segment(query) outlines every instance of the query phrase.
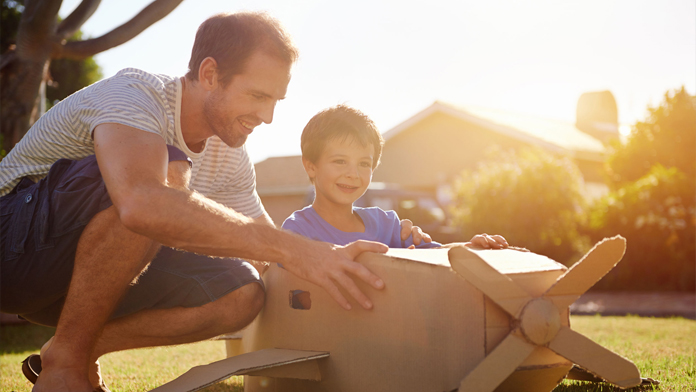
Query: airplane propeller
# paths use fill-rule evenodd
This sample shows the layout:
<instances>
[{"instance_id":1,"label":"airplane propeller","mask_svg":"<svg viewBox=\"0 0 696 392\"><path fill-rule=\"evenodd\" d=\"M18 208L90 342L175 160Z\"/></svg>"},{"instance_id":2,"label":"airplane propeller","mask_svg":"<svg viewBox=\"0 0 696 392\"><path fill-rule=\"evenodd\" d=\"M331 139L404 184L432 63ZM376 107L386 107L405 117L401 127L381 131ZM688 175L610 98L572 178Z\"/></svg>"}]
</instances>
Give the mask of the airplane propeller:
<instances>
[{"instance_id":1,"label":"airplane propeller","mask_svg":"<svg viewBox=\"0 0 696 392\"><path fill-rule=\"evenodd\" d=\"M492 392L526 359L537 346L546 347L603 379L622 388L634 387L641 384L640 372L633 363L565 326L561 325L561 315L568 307L618 263L624 255L626 242L623 237L617 236L602 241L569 269L541 296L533 298L510 278L492 267L476 253L464 247L455 247L449 250L450 264L455 271L514 318L516 326L502 342L474 369L462 380L459 391Z\"/></svg>"}]
</instances>

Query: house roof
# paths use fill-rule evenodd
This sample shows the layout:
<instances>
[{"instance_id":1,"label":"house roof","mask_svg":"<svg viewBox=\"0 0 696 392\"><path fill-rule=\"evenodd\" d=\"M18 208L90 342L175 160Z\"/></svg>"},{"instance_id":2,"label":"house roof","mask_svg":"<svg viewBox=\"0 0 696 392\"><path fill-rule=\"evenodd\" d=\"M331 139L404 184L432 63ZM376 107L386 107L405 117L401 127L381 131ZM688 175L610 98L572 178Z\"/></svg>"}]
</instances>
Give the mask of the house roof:
<instances>
[{"instance_id":1,"label":"house roof","mask_svg":"<svg viewBox=\"0 0 696 392\"><path fill-rule=\"evenodd\" d=\"M552 151L570 154L574 157L596 161L602 161L605 147L599 140L580 130L573 123L493 109L488 109L471 106L460 107L437 101L428 107L385 133L383 136L386 142L430 115L437 113L443 113L480 126L493 131Z\"/></svg>"},{"instance_id":2,"label":"house roof","mask_svg":"<svg viewBox=\"0 0 696 392\"><path fill-rule=\"evenodd\" d=\"M599 140L580 130L573 123L492 109L487 109L471 106L460 107L437 101L431 105L385 133L383 136L386 142L426 118L437 113L442 113L482 127L498 133L547 150L568 154L575 158L602 162L605 148ZM291 156L271 157L256 164L257 190L260 196L287 195L292 194L301 195L306 193L311 184L303 168L300 154Z\"/></svg>"}]
</instances>

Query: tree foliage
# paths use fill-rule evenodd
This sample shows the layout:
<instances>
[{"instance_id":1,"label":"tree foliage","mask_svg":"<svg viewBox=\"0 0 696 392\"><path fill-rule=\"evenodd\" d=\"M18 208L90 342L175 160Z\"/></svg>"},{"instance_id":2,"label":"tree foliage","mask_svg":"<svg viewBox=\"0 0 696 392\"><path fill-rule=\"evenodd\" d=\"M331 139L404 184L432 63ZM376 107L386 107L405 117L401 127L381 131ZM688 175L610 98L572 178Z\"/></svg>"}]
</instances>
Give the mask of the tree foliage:
<instances>
[{"instance_id":1,"label":"tree foliage","mask_svg":"<svg viewBox=\"0 0 696 392\"><path fill-rule=\"evenodd\" d=\"M696 160L694 152L696 145L696 102L683 87L673 92L666 92L663 103L655 108L648 108L647 120L637 122L633 127L629 138L626 143L615 142L612 146L607 163L610 184L615 190L639 179L651 171L654 165L659 164L665 167L675 167L691 178L696 178Z\"/></svg>"},{"instance_id":2,"label":"tree foliage","mask_svg":"<svg viewBox=\"0 0 696 392\"><path fill-rule=\"evenodd\" d=\"M18 24L7 24L7 28L16 32L16 41L0 56L0 128L2 132L4 149L8 151L19 141L40 114L38 109L40 102L39 93L48 79L49 66L54 59L83 59L125 43L168 14L184 0L154 0L130 20L99 37L82 40L75 37L80 28L94 13L102 0L84 0L64 19L60 20L58 14L63 0L3 0L3 17L21 14Z\"/></svg>"},{"instance_id":3,"label":"tree foliage","mask_svg":"<svg viewBox=\"0 0 696 392\"><path fill-rule=\"evenodd\" d=\"M91 56L83 59L75 59L63 58L54 60L50 64L48 75L49 78L46 91L46 96L49 106L55 102L63 99L75 92L101 79L103 75L99 66ZM24 7L24 0L3 0L0 9L0 30L0 53L4 53L16 44L16 37L17 31ZM70 41L82 41L82 33L79 29L70 39Z\"/></svg>"},{"instance_id":4,"label":"tree foliage","mask_svg":"<svg viewBox=\"0 0 696 392\"><path fill-rule=\"evenodd\" d=\"M101 69L92 56L80 60L65 58L58 59L51 61L49 72L50 80L46 89L46 98L51 106L56 102L65 98L75 92L103 78ZM81 31L78 31L72 39L81 40L82 35Z\"/></svg>"},{"instance_id":5,"label":"tree foliage","mask_svg":"<svg viewBox=\"0 0 696 392\"><path fill-rule=\"evenodd\" d=\"M620 234L627 238L627 251L622 262L599 285L600 289L635 290L695 290L696 229L696 102L683 88L672 93L666 93L663 103L658 107L649 109L647 119L636 123L626 143L614 145L606 165L612 192L598 201L590 208L586 231L595 241L609 235Z\"/></svg>"},{"instance_id":6,"label":"tree foliage","mask_svg":"<svg viewBox=\"0 0 696 392\"><path fill-rule=\"evenodd\" d=\"M582 182L580 173L576 165L568 158L554 156L539 149L523 148L516 152L496 149L489 153L489 158L480 164L476 170L463 172L455 184L456 196L454 214L456 221L468 238L477 233L499 234L504 236L511 245L527 248L534 252L546 255L560 262L568 264L576 254L584 250L586 246L578 232L578 223L582 218L581 212L584 201L581 191Z\"/></svg>"}]
</instances>

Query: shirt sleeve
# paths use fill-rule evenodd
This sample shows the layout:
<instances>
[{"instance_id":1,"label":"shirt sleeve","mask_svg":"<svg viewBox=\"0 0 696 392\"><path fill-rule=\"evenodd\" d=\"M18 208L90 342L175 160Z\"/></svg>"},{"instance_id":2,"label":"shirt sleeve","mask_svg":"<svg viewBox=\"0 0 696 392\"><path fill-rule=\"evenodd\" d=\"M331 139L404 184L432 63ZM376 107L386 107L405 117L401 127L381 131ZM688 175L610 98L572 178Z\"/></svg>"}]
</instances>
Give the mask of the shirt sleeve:
<instances>
[{"instance_id":1,"label":"shirt sleeve","mask_svg":"<svg viewBox=\"0 0 696 392\"><path fill-rule=\"evenodd\" d=\"M88 99L83 99L76 103L81 114L81 120L92 132L96 126L106 123L117 123L165 137L165 133L168 128L168 122L166 110L166 97L155 86L158 81L155 79L146 81L123 74L106 80L93 88Z\"/></svg>"},{"instance_id":2,"label":"shirt sleeve","mask_svg":"<svg viewBox=\"0 0 696 392\"><path fill-rule=\"evenodd\" d=\"M282 229L294 232L299 234L297 225L292 217L292 216L286 219L281 226Z\"/></svg>"},{"instance_id":3,"label":"shirt sleeve","mask_svg":"<svg viewBox=\"0 0 696 392\"><path fill-rule=\"evenodd\" d=\"M284 221L281 227L282 229L287 230L305 237L309 237L309 234L305 228L306 225L298 221L296 214L293 214Z\"/></svg>"}]
</instances>

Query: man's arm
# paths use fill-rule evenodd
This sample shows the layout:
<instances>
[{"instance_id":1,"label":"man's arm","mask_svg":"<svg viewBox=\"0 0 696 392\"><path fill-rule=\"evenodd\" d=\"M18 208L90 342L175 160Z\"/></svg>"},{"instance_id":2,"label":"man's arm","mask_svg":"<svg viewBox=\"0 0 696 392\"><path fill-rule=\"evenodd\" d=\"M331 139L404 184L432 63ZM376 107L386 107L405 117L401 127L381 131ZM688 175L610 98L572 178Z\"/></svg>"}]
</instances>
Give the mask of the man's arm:
<instances>
[{"instance_id":1,"label":"man's arm","mask_svg":"<svg viewBox=\"0 0 696 392\"><path fill-rule=\"evenodd\" d=\"M265 261L259 261L257 260L245 259L258 271L259 275L263 275L267 270L270 266L270 263ZM262 215L258 217L253 219L255 223L268 225L270 227L276 227L274 223L265 210Z\"/></svg>"},{"instance_id":2,"label":"man's arm","mask_svg":"<svg viewBox=\"0 0 696 392\"><path fill-rule=\"evenodd\" d=\"M256 218L254 218L254 222L261 224L265 224L271 227L276 227L275 223L273 221L266 211L264 211L264 213L260 216Z\"/></svg>"},{"instance_id":3,"label":"man's arm","mask_svg":"<svg viewBox=\"0 0 696 392\"><path fill-rule=\"evenodd\" d=\"M386 245L370 242L357 242L344 247L308 240L259 223L194 192L168 187L166 183L167 171L167 151L163 140L160 136L122 125L109 123L96 126L94 133L95 149L98 163L111 198L122 222L130 230L150 238L164 245L213 256L228 257L238 257L282 263L288 271L323 288L344 308L350 309L350 304L337 288L342 287L365 308L372 308L372 303L357 287L348 274L354 275L377 289L383 288L384 282L366 268L352 260L364 251L383 252L387 249Z\"/></svg>"}]
</instances>

